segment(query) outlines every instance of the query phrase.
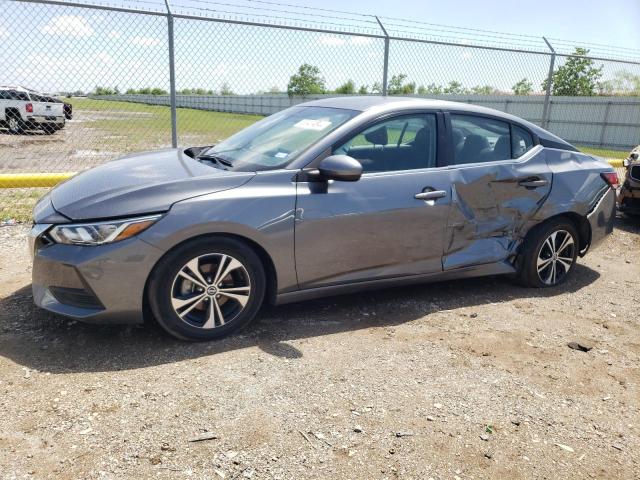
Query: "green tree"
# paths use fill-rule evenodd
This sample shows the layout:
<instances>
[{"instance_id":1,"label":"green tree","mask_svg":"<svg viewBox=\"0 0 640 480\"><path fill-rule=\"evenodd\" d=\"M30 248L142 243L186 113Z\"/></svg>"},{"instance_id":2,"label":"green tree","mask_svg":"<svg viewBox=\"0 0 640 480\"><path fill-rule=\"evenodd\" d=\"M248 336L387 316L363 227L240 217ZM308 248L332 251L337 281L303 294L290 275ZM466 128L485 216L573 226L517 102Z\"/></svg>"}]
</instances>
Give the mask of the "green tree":
<instances>
[{"instance_id":1,"label":"green tree","mask_svg":"<svg viewBox=\"0 0 640 480\"><path fill-rule=\"evenodd\" d=\"M469 93L468 92L459 81L450 81L448 85L443 89L443 93L446 94L459 94L457 95Z\"/></svg>"},{"instance_id":2,"label":"green tree","mask_svg":"<svg viewBox=\"0 0 640 480\"><path fill-rule=\"evenodd\" d=\"M114 90L112 88L108 87L96 86L94 90L94 95L112 95L114 94Z\"/></svg>"},{"instance_id":3,"label":"green tree","mask_svg":"<svg viewBox=\"0 0 640 480\"><path fill-rule=\"evenodd\" d=\"M405 74L398 74L392 76L390 82L389 80L387 91L388 95L410 95L415 93L416 89L416 85L414 82L404 83L408 76Z\"/></svg>"},{"instance_id":4,"label":"green tree","mask_svg":"<svg viewBox=\"0 0 640 480\"><path fill-rule=\"evenodd\" d=\"M236 94L232 91L232 90L227 82L225 82L221 85L220 90L220 95L227 96L231 96Z\"/></svg>"},{"instance_id":5,"label":"green tree","mask_svg":"<svg viewBox=\"0 0 640 480\"><path fill-rule=\"evenodd\" d=\"M289 96L302 96L314 94L320 94L325 92L325 79L320 75L320 71L318 67L308 64L302 64L299 68L297 73L291 76L287 88L287 92Z\"/></svg>"},{"instance_id":6,"label":"green tree","mask_svg":"<svg viewBox=\"0 0 640 480\"><path fill-rule=\"evenodd\" d=\"M470 93L477 95L495 95L499 93L497 89L489 85L485 85L483 86L477 85L479 86L475 86L470 89Z\"/></svg>"},{"instance_id":7,"label":"green tree","mask_svg":"<svg viewBox=\"0 0 640 480\"><path fill-rule=\"evenodd\" d=\"M419 95L441 95L443 92L443 87L434 83L432 83L424 87L423 85L419 86L417 91Z\"/></svg>"},{"instance_id":8,"label":"green tree","mask_svg":"<svg viewBox=\"0 0 640 480\"><path fill-rule=\"evenodd\" d=\"M361 85L358 91L358 94L363 95L365 95L369 93L368 90L368 86L366 85Z\"/></svg>"},{"instance_id":9,"label":"green tree","mask_svg":"<svg viewBox=\"0 0 640 480\"><path fill-rule=\"evenodd\" d=\"M349 80L343 84L337 88L336 87L335 93L338 94L351 94L351 95L356 93L356 89L355 84L352 80Z\"/></svg>"},{"instance_id":10,"label":"green tree","mask_svg":"<svg viewBox=\"0 0 640 480\"><path fill-rule=\"evenodd\" d=\"M603 65L596 67L594 61L586 56L590 51L576 46L573 56L567 58L564 64L554 71L552 75L552 95L580 96L592 96L597 94L599 79L602 77ZM548 78L542 84L543 91L547 89Z\"/></svg>"},{"instance_id":11,"label":"green tree","mask_svg":"<svg viewBox=\"0 0 640 480\"><path fill-rule=\"evenodd\" d=\"M371 93L376 94L381 94L382 92L382 84L379 82L374 82L371 89Z\"/></svg>"},{"instance_id":12,"label":"green tree","mask_svg":"<svg viewBox=\"0 0 640 480\"><path fill-rule=\"evenodd\" d=\"M526 78L523 78L515 84L512 88L514 95L530 95L533 91L533 83Z\"/></svg>"},{"instance_id":13,"label":"green tree","mask_svg":"<svg viewBox=\"0 0 640 480\"><path fill-rule=\"evenodd\" d=\"M614 72L614 78L599 83L598 88L600 94L605 95L621 95L640 96L640 75L637 75L625 70Z\"/></svg>"}]
</instances>

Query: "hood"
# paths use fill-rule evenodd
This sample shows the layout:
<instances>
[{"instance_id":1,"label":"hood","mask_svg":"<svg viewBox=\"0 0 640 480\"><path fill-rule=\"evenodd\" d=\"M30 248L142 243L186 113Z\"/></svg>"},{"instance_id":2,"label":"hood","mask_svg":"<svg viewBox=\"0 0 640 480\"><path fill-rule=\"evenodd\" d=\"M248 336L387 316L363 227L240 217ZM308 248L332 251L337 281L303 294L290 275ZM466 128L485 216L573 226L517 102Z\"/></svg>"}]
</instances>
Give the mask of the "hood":
<instances>
[{"instance_id":1,"label":"hood","mask_svg":"<svg viewBox=\"0 0 640 480\"><path fill-rule=\"evenodd\" d=\"M176 202L196 196L235 188L249 181L256 174L252 172L233 172L214 168L203 164L186 155L182 149L168 149L159 151L140 153L109 162L79 174L60 184L50 192L50 199L55 210L73 220L109 218L166 211Z\"/></svg>"}]
</instances>

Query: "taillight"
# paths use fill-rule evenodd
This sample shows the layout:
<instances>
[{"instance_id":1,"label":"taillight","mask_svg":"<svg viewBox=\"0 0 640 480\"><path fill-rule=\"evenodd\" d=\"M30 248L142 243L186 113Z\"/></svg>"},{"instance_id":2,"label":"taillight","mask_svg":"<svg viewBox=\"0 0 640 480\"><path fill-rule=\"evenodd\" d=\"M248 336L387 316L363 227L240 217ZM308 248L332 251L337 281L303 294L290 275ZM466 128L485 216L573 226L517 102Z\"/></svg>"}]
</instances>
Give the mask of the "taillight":
<instances>
[{"instance_id":1,"label":"taillight","mask_svg":"<svg viewBox=\"0 0 640 480\"><path fill-rule=\"evenodd\" d=\"M619 182L617 173L615 172L603 172L605 173L601 173L601 176L607 183L611 188L615 189L619 186Z\"/></svg>"},{"instance_id":2,"label":"taillight","mask_svg":"<svg viewBox=\"0 0 640 480\"><path fill-rule=\"evenodd\" d=\"M33 105L32 103L28 103L25 105L26 111L26 112L31 113L33 113Z\"/></svg>"}]
</instances>

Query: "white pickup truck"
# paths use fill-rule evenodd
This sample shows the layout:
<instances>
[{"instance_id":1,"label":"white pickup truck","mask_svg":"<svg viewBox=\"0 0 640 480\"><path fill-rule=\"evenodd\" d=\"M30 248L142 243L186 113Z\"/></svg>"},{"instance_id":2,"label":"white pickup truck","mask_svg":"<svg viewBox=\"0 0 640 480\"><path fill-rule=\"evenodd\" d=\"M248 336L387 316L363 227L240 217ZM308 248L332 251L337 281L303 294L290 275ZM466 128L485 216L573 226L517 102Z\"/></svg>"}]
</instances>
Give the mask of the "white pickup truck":
<instances>
[{"instance_id":1,"label":"white pickup truck","mask_svg":"<svg viewBox=\"0 0 640 480\"><path fill-rule=\"evenodd\" d=\"M8 128L11 133L18 134L26 130L42 129L46 134L51 134L63 128L65 124L64 104L60 102L53 102L45 96L21 87L6 87L0 86L0 124Z\"/></svg>"}]
</instances>

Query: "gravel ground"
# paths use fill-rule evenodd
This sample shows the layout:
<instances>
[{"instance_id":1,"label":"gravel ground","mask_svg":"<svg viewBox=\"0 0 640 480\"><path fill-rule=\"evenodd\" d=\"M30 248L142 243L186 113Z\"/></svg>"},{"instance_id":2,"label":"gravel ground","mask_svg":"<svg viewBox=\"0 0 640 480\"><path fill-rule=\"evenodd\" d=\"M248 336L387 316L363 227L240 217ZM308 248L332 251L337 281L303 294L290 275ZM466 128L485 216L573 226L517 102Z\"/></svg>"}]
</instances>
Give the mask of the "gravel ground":
<instances>
[{"instance_id":1,"label":"gravel ground","mask_svg":"<svg viewBox=\"0 0 640 480\"><path fill-rule=\"evenodd\" d=\"M148 140L141 145L125 136L117 136L107 130L103 131L95 128L95 122L111 119L109 111L77 111L73 120L67 120L65 128L52 135L48 135L36 130L19 135L12 135L6 130L0 130L0 173L55 172L73 172L85 170L120 156L135 149L139 150L161 148L169 145L156 142L154 132L146 132ZM117 120L125 123L131 118L140 117L133 112L120 112Z\"/></svg>"},{"instance_id":2,"label":"gravel ground","mask_svg":"<svg viewBox=\"0 0 640 480\"><path fill-rule=\"evenodd\" d=\"M0 478L228 478L330 479L397 478L435 479L506 478L637 478L640 467L640 334L638 313L640 274L640 224L621 219L605 244L582 259L569 283L556 289L534 290L517 287L502 278L466 280L353 295L265 309L259 321L240 334L218 342L191 344L173 340L154 327L100 327L65 321L37 311L31 306L28 260L24 254L24 226L0 227L0 412ZM588 353L567 348L572 340L593 347Z\"/></svg>"}]
</instances>

